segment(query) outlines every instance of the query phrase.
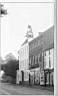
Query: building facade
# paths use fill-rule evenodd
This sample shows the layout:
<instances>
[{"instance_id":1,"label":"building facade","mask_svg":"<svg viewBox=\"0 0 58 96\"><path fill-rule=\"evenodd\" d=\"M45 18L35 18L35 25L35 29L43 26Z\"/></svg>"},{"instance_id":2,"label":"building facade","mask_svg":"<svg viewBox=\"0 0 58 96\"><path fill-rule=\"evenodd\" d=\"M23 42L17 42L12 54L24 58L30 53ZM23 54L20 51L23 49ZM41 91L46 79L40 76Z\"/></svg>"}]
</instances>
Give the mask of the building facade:
<instances>
[{"instance_id":1,"label":"building facade","mask_svg":"<svg viewBox=\"0 0 58 96\"><path fill-rule=\"evenodd\" d=\"M53 26L44 32L39 36L34 39L30 42L29 43L29 65L30 75L33 73L31 82L33 82L33 84L45 85L49 84L47 85L53 85L54 79L53 80L54 76L54 68L53 64L54 66L53 61L54 47L54 26Z\"/></svg>"},{"instance_id":2,"label":"building facade","mask_svg":"<svg viewBox=\"0 0 58 96\"><path fill-rule=\"evenodd\" d=\"M31 74L29 75L31 75L33 71L33 76L31 76L32 78L31 82L33 82L31 83L38 85L36 84L40 84L40 70L43 70L43 66L42 57L42 49L41 40L42 36L41 35L38 39L38 37L33 40L30 42L29 43L29 69Z\"/></svg>"},{"instance_id":3,"label":"building facade","mask_svg":"<svg viewBox=\"0 0 58 96\"><path fill-rule=\"evenodd\" d=\"M28 42L24 44L23 44L20 49L19 52L19 83L23 83L28 82L29 78L28 72L29 66L29 47Z\"/></svg>"},{"instance_id":4,"label":"building facade","mask_svg":"<svg viewBox=\"0 0 58 96\"><path fill-rule=\"evenodd\" d=\"M53 57L54 53L54 48L50 48L52 49L47 50L43 53L44 57L44 71L46 82L45 80L46 85L52 85L53 87L54 83L54 61L53 63L54 59L54 55Z\"/></svg>"}]
</instances>

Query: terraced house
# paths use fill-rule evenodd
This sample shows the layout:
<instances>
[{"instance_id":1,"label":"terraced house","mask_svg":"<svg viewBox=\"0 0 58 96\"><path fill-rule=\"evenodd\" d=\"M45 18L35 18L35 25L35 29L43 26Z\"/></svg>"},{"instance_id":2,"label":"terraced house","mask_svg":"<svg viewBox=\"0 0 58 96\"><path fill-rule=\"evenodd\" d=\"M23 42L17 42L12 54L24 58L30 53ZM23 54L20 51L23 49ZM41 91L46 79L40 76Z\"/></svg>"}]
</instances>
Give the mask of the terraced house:
<instances>
[{"instance_id":1,"label":"terraced house","mask_svg":"<svg viewBox=\"0 0 58 96\"><path fill-rule=\"evenodd\" d=\"M54 64L53 59L54 61L53 57L54 59L53 53L54 55L54 26L52 26L52 27L48 29L37 37L30 42L29 43L29 69L32 74L33 75L29 77L32 77L30 79L31 83L41 85L52 85L53 87L54 83Z\"/></svg>"}]
</instances>

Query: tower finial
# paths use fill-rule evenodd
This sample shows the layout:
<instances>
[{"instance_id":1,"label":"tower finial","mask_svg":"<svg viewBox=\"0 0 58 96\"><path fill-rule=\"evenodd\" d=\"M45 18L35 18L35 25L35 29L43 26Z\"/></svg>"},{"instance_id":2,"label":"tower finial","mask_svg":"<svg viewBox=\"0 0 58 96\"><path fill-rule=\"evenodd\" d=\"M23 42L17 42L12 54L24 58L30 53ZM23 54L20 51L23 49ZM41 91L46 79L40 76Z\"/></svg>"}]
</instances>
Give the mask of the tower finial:
<instances>
[{"instance_id":1,"label":"tower finial","mask_svg":"<svg viewBox=\"0 0 58 96\"><path fill-rule=\"evenodd\" d=\"M26 36L28 38L33 38L33 34L31 25L28 24L28 26Z\"/></svg>"}]
</instances>

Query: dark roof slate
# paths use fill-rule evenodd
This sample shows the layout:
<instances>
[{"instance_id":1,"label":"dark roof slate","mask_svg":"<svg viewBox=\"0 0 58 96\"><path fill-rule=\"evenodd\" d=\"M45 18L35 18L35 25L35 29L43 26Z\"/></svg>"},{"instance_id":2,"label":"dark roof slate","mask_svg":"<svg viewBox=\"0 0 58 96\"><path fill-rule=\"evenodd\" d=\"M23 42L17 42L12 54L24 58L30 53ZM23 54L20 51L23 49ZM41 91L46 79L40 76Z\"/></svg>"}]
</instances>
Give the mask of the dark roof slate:
<instances>
[{"instance_id":1,"label":"dark roof slate","mask_svg":"<svg viewBox=\"0 0 58 96\"><path fill-rule=\"evenodd\" d=\"M30 42L29 43L29 47L32 47L32 45L34 42L39 40L40 41L39 44L40 42L39 46L36 47L36 48L32 49L32 54L33 52L38 53L36 52L34 52L38 50L39 53L40 46L42 49L42 51L47 50L53 48L54 48L54 26L53 26L51 27L40 35L40 36L37 37ZM37 47L38 47L39 48L37 48Z\"/></svg>"}]
</instances>

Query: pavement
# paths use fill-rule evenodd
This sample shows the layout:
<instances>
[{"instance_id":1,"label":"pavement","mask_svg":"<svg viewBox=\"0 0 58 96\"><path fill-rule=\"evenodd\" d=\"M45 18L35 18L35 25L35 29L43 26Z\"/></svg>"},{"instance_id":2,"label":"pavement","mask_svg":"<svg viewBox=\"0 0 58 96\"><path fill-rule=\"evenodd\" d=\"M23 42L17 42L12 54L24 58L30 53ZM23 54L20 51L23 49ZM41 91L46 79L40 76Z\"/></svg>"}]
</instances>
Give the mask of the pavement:
<instances>
[{"instance_id":1,"label":"pavement","mask_svg":"<svg viewBox=\"0 0 58 96\"><path fill-rule=\"evenodd\" d=\"M49 89L50 88L45 87L47 88L45 88L41 86L23 86L14 84L6 83L2 83L0 84L1 86L0 91L0 95L52 95L53 96L54 95L54 91Z\"/></svg>"},{"instance_id":2,"label":"pavement","mask_svg":"<svg viewBox=\"0 0 58 96\"><path fill-rule=\"evenodd\" d=\"M54 91L54 87L50 86L39 86L41 85L37 86L38 85L29 86L25 85L25 87L37 88L38 89L39 88L44 90L48 90L52 92Z\"/></svg>"}]
</instances>

